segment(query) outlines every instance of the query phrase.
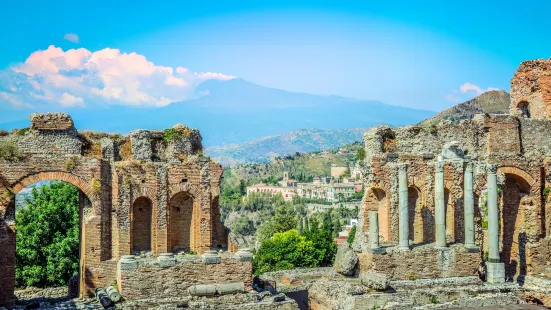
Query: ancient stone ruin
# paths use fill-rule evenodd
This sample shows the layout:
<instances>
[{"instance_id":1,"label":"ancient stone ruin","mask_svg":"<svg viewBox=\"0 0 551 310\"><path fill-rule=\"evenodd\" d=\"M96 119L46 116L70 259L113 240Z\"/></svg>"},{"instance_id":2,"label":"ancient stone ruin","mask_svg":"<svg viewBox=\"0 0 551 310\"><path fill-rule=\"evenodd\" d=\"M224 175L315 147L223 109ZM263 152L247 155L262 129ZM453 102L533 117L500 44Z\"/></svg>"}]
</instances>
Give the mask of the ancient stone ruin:
<instances>
[{"instance_id":1,"label":"ancient stone ruin","mask_svg":"<svg viewBox=\"0 0 551 310\"><path fill-rule=\"evenodd\" d=\"M361 252L358 265L359 274L373 272L385 274L392 280L462 277L483 275L487 282L494 283L517 280L521 283L535 276L551 277L551 204L549 194L551 190L551 60L523 61L511 81L511 115L476 115L474 119L455 123L443 121L432 127L409 126L400 128L378 127L364 135L366 155L364 166L366 191L354 247Z\"/></svg>"},{"instance_id":2,"label":"ancient stone ruin","mask_svg":"<svg viewBox=\"0 0 551 310\"><path fill-rule=\"evenodd\" d=\"M77 131L70 116L62 113L30 115L31 127L1 136L0 142L4 148L12 152L11 158L0 158L0 304L7 304L13 301L15 270L15 211L14 196L25 187L38 181L57 180L68 182L80 189L81 221L81 247L79 280L80 296L91 295L95 288L107 286L117 279L121 294L138 298L151 293L151 287L157 287L159 297L169 294L188 294L188 288L195 284L240 283L246 288L251 287L251 254L242 252L221 257L216 250L227 246L227 235L221 224L218 204L220 183L222 172L221 166L202 155L201 136L197 130L178 125L165 131L135 130L127 136L95 132ZM134 255L148 256L137 262ZM182 256L182 252L199 254L194 256ZM172 282L179 282L178 286L165 287Z\"/></svg>"}]
</instances>

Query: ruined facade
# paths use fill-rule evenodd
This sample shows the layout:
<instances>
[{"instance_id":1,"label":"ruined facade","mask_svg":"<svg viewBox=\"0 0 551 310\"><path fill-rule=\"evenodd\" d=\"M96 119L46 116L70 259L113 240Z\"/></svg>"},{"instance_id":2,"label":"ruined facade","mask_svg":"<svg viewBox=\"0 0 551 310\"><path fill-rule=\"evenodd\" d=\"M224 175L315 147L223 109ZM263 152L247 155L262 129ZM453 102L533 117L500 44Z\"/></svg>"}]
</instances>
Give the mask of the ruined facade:
<instances>
[{"instance_id":1,"label":"ruined facade","mask_svg":"<svg viewBox=\"0 0 551 310\"><path fill-rule=\"evenodd\" d=\"M432 278L477 275L481 262L486 261L486 275L498 274L498 278L546 274L551 277L550 260L551 204L549 200L551 184L551 60L523 61L511 81L511 115L476 115L474 119L461 121L459 125L445 120L432 127L409 126L400 128L378 127L364 135L366 156L363 166L366 189L355 246L360 252L360 272L382 272L397 280L412 278ZM369 211L375 212L375 220L370 221ZM379 245L372 242L381 242L382 250Z\"/></svg>"},{"instance_id":2,"label":"ruined facade","mask_svg":"<svg viewBox=\"0 0 551 310\"><path fill-rule=\"evenodd\" d=\"M33 114L30 119L32 127L0 136L1 147L9 151L0 160L0 288L0 304L10 303L13 297L15 274L15 248L16 232L14 196L27 186L43 180L57 180L67 182L77 187L81 193L81 216L80 295L88 295L97 287L103 287L115 280L121 271L120 257L145 252L155 257L164 253L164 259L180 252L201 254L225 246L227 237L221 224L218 206L219 189L222 172L221 166L202 155L201 136L197 130L178 125L164 131L135 130L126 136L93 132L79 132L75 128L72 120L68 114L57 113L53 114ZM247 282L251 275L245 259L242 269L250 273L240 281ZM131 267L138 268L142 263L132 263ZM224 262L217 258L216 262L222 266ZM227 270L235 269L233 262ZM224 282L222 275L218 280ZM202 265L207 261L199 260Z\"/></svg>"}]
</instances>

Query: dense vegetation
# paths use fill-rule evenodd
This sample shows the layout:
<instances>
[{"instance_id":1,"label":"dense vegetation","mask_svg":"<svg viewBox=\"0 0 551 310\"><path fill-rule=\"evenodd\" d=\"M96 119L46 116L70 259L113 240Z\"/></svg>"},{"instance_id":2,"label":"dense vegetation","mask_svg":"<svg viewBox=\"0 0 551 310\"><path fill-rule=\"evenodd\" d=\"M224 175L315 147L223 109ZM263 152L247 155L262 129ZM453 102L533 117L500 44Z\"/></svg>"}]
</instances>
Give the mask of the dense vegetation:
<instances>
[{"instance_id":1,"label":"dense vegetation","mask_svg":"<svg viewBox=\"0 0 551 310\"><path fill-rule=\"evenodd\" d=\"M78 272L79 260L79 196L77 188L67 183L61 182L53 182L32 190L30 195L25 198L25 205L18 210L16 214L17 231L16 250L16 285L20 287L29 286L43 287L65 285L70 277Z\"/></svg>"},{"instance_id":2,"label":"dense vegetation","mask_svg":"<svg viewBox=\"0 0 551 310\"><path fill-rule=\"evenodd\" d=\"M284 232L275 233L272 237L264 240L255 255L253 262L254 274L261 274L265 272L297 268L307 268L328 266L332 265L337 248L336 244L333 240L331 229L331 225L329 221L324 221L321 225L314 221L300 233L295 228Z\"/></svg>"}]
</instances>

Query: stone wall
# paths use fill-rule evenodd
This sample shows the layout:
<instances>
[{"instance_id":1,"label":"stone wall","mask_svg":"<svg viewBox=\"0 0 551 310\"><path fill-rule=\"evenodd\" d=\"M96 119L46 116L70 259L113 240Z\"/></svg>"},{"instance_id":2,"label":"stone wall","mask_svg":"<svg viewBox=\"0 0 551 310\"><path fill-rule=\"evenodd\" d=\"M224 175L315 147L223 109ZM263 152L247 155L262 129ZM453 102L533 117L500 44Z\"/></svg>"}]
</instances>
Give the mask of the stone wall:
<instances>
[{"instance_id":1,"label":"stone wall","mask_svg":"<svg viewBox=\"0 0 551 310\"><path fill-rule=\"evenodd\" d=\"M476 245L483 250L487 249L486 169L488 163L498 165L499 209L500 224L499 231L501 261L505 263L508 275L533 273L537 269L530 265L531 261L541 260L541 247L537 246L551 231L551 207L549 191L551 187L551 148L551 116L551 60L524 61L511 81L511 115L477 115L473 118L456 123L444 120L433 126L408 126L400 128L380 127L367 132L364 137L366 156L363 166L364 183L367 187L359 218L359 224L354 249L368 250L367 245L369 226L367 216L368 210L377 210L379 217L380 242L384 245L396 246L398 242L399 222L398 165L407 164L409 241L414 245L429 244L435 241L435 167L440 155L444 166L444 180L446 244L459 244L464 242L465 221L463 200L464 196L463 181L467 161L473 165L475 208L475 227ZM526 107L519 106L521 102L528 103Z\"/></svg>"},{"instance_id":2,"label":"stone wall","mask_svg":"<svg viewBox=\"0 0 551 310\"><path fill-rule=\"evenodd\" d=\"M2 284L0 304L10 303L13 299L15 252L15 209L14 196L26 186L45 180L55 180L68 182L81 190L82 236L80 266L80 291L82 295L91 294L95 288L107 285L115 279L117 262L120 257L132 253L134 243L136 250L151 250L153 255L169 252L169 231L180 229L170 226L169 200L177 195L187 195L193 199L193 217L186 229L190 231L186 250L201 253L219 245L226 246L226 240L220 237L220 231L225 231L219 222L218 196L222 170L221 166L202 155L201 137L198 131L181 125L165 131L138 130L125 137L121 135L76 130L69 115L61 113L49 114L34 114L31 118L31 127L0 136L0 147L10 147L16 153L10 158L0 158L0 280ZM137 215L140 209L148 214L142 216ZM175 226L182 224L176 221Z\"/></svg>"},{"instance_id":3,"label":"stone wall","mask_svg":"<svg viewBox=\"0 0 551 310\"><path fill-rule=\"evenodd\" d=\"M120 292L125 298L136 299L153 297L162 298L189 295L189 287L193 285L204 284L215 284L236 283L243 282L246 290L252 289L252 261L242 261L239 257L231 255L226 255L220 259L218 263L205 262L201 256L188 256L176 258L168 264L160 262L156 259L138 259L136 268L130 268L119 265L117 276L117 280Z\"/></svg>"},{"instance_id":4,"label":"stone wall","mask_svg":"<svg viewBox=\"0 0 551 310\"><path fill-rule=\"evenodd\" d=\"M425 246L414 247L411 251L405 252L398 251L397 249L390 249L384 254L374 254L366 252L359 255L360 279L363 273L375 272L384 274L392 280L411 280L433 278L462 277L473 276L477 276L481 259L479 251L473 252L468 251L460 245L451 247L447 249L439 250L429 245Z\"/></svg>"}]
</instances>

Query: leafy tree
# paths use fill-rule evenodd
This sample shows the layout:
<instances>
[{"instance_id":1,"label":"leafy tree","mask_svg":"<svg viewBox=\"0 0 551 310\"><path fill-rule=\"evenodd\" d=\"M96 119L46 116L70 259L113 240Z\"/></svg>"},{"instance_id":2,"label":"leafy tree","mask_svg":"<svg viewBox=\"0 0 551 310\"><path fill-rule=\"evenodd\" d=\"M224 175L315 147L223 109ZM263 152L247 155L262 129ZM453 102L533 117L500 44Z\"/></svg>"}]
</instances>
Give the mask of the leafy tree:
<instances>
[{"instance_id":1,"label":"leafy tree","mask_svg":"<svg viewBox=\"0 0 551 310\"><path fill-rule=\"evenodd\" d=\"M307 240L312 241L314 245L316 251L313 255L318 259L318 267L331 266L334 258L337 251L337 245L333 239L333 234L331 230L331 226L330 222L326 220L321 226L315 220L309 225L309 229L304 231L303 235L305 236Z\"/></svg>"},{"instance_id":2,"label":"leafy tree","mask_svg":"<svg viewBox=\"0 0 551 310\"><path fill-rule=\"evenodd\" d=\"M363 147L359 149L358 150L356 154L356 158L358 161L362 161L364 160L366 155L365 150Z\"/></svg>"},{"instance_id":3,"label":"leafy tree","mask_svg":"<svg viewBox=\"0 0 551 310\"><path fill-rule=\"evenodd\" d=\"M241 196L245 196L247 192L246 191L246 185L244 180L240 180L239 188Z\"/></svg>"},{"instance_id":4,"label":"leafy tree","mask_svg":"<svg viewBox=\"0 0 551 310\"><path fill-rule=\"evenodd\" d=\"M59 182L53 182L38 188L33 188L30 197L26 197L26 205L16 212L17 233L16 248L16 286L37 286L41 287L65 285L70 277L78 272L79 260L79 194L77 188L67 183Z\"/></svg>"},{"instance_id":5,"label":"leafy tree","mask_svg":"<svg viewBox=\"0 0 551 310\"><path fill-rule=\"evenodd\" d=\"M353 243L355 239L356 230L356 226L353 226L350 231L348 236L347 241L349 244L353 244Z\"/></svg>"},{"instance_id":6,"label":"leafy tree","mask_svg":"<svg viewBox=\"0 0 551 310\"><path fill-rule=\"evenodd\" d=\"M296 230L291 230L275 234L272 238L265 240L261 245L253 259L254 274L260 274L271 271L290 269L304 267L312 268L318 266L319 262L316 256L316 250L312 241L307 240L305 236L300 236Z\"/></svg>"}]
</instances>

